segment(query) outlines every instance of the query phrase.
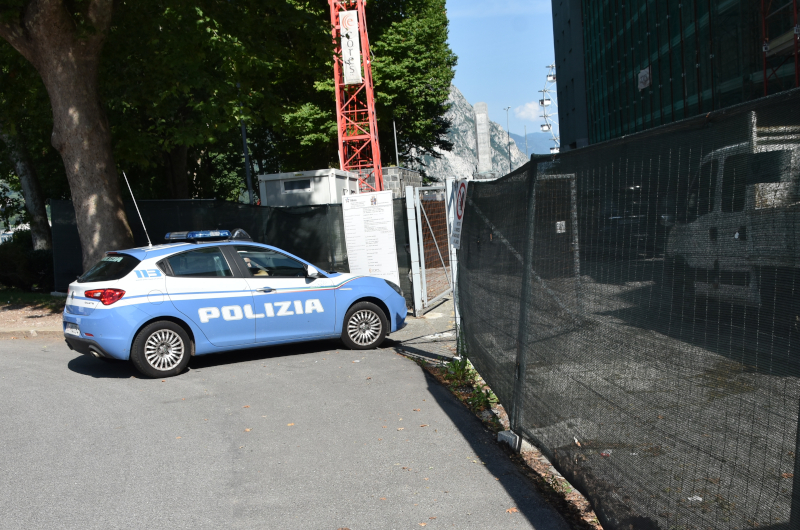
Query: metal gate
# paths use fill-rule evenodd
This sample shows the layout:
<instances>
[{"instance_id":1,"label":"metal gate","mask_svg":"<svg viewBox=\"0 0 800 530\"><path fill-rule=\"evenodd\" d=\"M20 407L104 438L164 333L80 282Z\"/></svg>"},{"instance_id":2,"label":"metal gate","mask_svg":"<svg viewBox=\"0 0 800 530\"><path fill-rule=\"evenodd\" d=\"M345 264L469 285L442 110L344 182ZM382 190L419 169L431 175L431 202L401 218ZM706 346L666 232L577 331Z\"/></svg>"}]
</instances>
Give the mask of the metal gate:
<instances>
[{"instance_id":1,"label":"metal gate","mask_svg":"<svg viewBox=\"0 0 800 530\"><path fill-rule=\"evenodd\" d=\"M414 315L419 316L448 294L452 293L453 285L451 269L449 244L450 236L445 186L429 186L413 188L413 193L406 192L406 198L412 262L411 278L414 291Z\"/></svg>"}]
</instances>

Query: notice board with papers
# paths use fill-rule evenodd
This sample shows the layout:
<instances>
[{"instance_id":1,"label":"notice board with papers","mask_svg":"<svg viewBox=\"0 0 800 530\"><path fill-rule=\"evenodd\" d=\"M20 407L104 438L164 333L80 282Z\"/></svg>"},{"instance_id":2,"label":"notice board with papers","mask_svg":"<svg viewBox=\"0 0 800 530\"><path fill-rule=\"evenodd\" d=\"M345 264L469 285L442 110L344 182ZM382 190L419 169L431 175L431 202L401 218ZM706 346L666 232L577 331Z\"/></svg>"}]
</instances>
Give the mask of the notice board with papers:
<instances>
[{"instance_id":1,"label":"notice board with papers","mask_svg":"<svg viewBox=\"0 0 800 530\"><path fill-rule=\"evenodd\" d=\"M393 195L392 191L385 191L343 196L342 203L346 245L351 273L379 277L399 285L399 275L394 228Z\"/></svg>"}]
</instances>

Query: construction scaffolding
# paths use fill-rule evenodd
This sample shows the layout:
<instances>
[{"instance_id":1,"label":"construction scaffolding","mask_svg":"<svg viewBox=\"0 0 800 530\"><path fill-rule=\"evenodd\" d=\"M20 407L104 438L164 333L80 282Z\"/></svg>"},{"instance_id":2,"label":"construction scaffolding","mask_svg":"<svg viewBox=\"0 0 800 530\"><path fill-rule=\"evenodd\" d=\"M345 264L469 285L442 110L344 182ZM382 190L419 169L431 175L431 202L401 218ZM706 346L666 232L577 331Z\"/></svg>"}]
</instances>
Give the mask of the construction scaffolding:
<instances>
[{"instance_id":1,"label":"construction scaffolding","mask_svg":"<svg viewBox=\"0 0 800 530\"><path fill-rule=\"evenodd\" d=\"M334 49L334 77L336 98L340 165L342 170L353 172L359 175L361 191L384 191L383 183L371 65L371 59L365 14L365 0L329 0Z\"/></svg>"}]
</instances>

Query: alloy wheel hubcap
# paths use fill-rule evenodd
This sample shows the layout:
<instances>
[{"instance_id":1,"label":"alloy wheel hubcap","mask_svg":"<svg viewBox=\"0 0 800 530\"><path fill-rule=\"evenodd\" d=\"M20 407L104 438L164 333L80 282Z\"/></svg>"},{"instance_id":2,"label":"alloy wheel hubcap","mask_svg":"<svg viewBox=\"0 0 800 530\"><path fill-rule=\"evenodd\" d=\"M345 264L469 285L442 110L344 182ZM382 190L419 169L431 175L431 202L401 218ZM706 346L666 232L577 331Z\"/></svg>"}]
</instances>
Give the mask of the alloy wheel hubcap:
<instances>
[{"instance_id":1,"label":"alloy wheel hubcap","mask_svg":"<svg viewBox=\"0 0 800 530\"><path fill-rule=\"evenodd\" d=\"M381 322L379 317L374 311L368 310L359 310L351 318L348 324L348 335L351 340L360 346L366 346L375 342L380 335L381 331Z\"/></svg>"},{"instance_id":2,"label":"alloy wheel hubcap","mask_svg":"<svg viewBox=\"0 0 800 530\"><path fill-rule=\"evenodd\" d=\"M145 356L149 365L155 369L161 371L167 371L176 367L183 358L185 349L183 340L177 333L171 330L164 329L152 333L148 338L145 344Z\"/></svg>"}]
</instances>

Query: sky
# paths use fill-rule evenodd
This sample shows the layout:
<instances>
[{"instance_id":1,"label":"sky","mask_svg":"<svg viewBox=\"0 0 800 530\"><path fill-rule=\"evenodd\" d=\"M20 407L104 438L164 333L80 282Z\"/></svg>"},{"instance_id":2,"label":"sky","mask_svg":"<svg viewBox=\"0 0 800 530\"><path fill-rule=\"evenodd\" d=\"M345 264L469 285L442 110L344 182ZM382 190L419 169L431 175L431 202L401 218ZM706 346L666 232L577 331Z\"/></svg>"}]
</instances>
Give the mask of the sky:
<instances>
[{"instance_id":1,"label":"sky","mask_svg":"<svg viewBox=\"0 0 800 530\"><path fill-rule=\"evenodd\" d=\"M528 133L540 132L541 109L538 105L547 72L546 66L554 62L552 27L551 0L447 0L446 4L449 20L449 43L458 60L453 84L460 90L470 104L486 101L491 119L506 128L506 107L511 107L508 114L510 132L522 136L526 125Z\"/></svg>"}]
</instances>

